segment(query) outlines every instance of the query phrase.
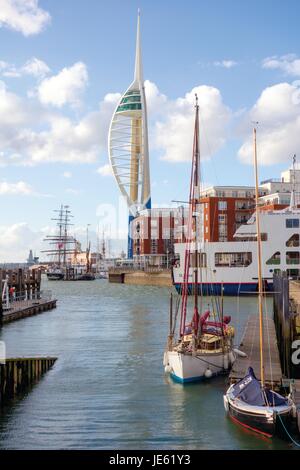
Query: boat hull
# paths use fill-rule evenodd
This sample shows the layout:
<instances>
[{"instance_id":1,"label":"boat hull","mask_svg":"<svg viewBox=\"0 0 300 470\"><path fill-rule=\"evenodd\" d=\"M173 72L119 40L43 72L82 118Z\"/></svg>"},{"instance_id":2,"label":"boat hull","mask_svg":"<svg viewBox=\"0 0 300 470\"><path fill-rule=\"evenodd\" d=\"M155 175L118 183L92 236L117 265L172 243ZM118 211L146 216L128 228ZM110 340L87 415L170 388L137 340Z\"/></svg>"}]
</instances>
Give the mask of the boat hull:
<instances>
[{"instance_id":1,"label":"boat hull","mask_svg":"<svg viewBox=\"0 0 300 470\"><path fill-rule=\"evenodd\" d=\"M47 279L50 280L55 281L59 280L63 280L64 278L64 274L62 273L47 273Z\"/></svg>"},{"instance_id":2,"label":"boat hull","mask_svg":"<svg viewBox=\"0 0 300 470\"><path fill-rule=\"evenodd\" d=\"M248 295L252 293L257 293L258 289L257 282L253 283L198 283L198 293L207 296L213 295L218 296L222 295L229 296L233 296ZM182 292L182 283L174 283L175 288L179 294ZM194 291L194 284L190 283L188 285L188 294L191 295ZM266 293L273 291L273 284L270 282L268 282Z\"/></svg>"},{"instance_id":3,"label":"boat hull","mask_svg":"<svg viewBox=\"0 0 300 470\"><path fill-rule=\"evenodd\" d=\"M272 408L268 407L248 406L244 409L239 406L235 406L230 398L226 394L224 397L224 403L225 409L228 415L232 420L235 423L250 431L252 431L264 437L271 438L275 435L279 435L284 437L284 430L282 424L283 423L286 428L290 428L291 420L291 406L289 405L281 406ZM278 417L280 414L280 420Z\"/></svg>"},{"instance_id":4,"label":"boat hull","mask_svg":"<svg viewBox=\"0 0 300 470\"><path fill-rule=\"evenodd\" d=\"M195 356L186 353L182 353L175 351L168 351L165 353L164 364L174 381L182 383L196 382L209 379L214 376L225 373L229 370L234 360L234 357L232 353L217 353L199 354ZM208 368L210 372L207 372Z\"/></svg>"}]
</instances>

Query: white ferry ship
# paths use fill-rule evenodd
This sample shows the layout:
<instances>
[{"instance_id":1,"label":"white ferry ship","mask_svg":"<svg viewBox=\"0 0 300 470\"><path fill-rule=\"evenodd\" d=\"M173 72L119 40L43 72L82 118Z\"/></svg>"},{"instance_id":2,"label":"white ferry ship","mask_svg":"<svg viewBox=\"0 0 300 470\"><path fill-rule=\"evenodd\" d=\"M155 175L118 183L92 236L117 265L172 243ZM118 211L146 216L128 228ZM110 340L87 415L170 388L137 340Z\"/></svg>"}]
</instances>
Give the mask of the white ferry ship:
<instances>
[{"instance_id":1,"label":"white ferry ship","mask_svg":"<svg viewBox=\"0 0 300 470\"><path fill-rule=\"evenodd\" d=\"M246 295L257 292L258 288L257 265L257 252L255 215L253 215L246 224L241 225L234 234L235 241L225 242L198 242L199 262L203 268L198 270L198 289L205 295L221 295L222 291L224 295ZM300 209L289 208L281 211L261 211L262 266L262 272L265 291L273 291L273 274L280 271L286 271L290 277L296 278L300 277L300 248L299 244L300 226ZM175 244L176 261L173 267L173 282L177 291L181 292L184 273L185 243ZM191 248L191 267L189 271L189 281L188 288L191 293L194 276L193 260L195 248L192 243ZM200 280L200 270L202 278Z\"/></svg>"}]
</instances>

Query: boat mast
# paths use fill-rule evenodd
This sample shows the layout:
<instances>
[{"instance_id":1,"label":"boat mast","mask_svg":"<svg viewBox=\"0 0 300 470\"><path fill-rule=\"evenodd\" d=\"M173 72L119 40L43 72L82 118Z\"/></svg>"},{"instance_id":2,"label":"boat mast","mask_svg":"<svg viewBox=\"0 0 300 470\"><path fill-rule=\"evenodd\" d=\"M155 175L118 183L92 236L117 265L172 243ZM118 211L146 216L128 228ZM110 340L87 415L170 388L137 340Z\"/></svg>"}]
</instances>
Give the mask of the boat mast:
<instances>
[{"instance_id":1,"label":"boat mast","mask_svg":"<svg viewBox=\"0 0 300 470\"><path fill-rule=\"evenodd\" d=\"M199 122L199 111L198 98L196 94L196 106L194 135L193 148L192 165L191 174L189 200L189 206L188 227L185 248L184 275L183 280L181 311L180 334L182 336L184 335L187 310L188 287L191 256L191 243L194 243L194 253L195 257L194 270L194 280L193 284L194 288L194 309L192 321L193 333L194 340L197 335L199 323L198 302L198 258L197 235L197 205L199 194Z\"/></svg>"},{"instance_id":2,"label":"boat mast","mask_svg":"<svg viewBox=\"0 0 300 470\"><path fill-rule=\"evenodd\" d=\"M198 257L198 241L197 232L198 228L197 221L197 206L199 194L199 161L200 157L199 146L199 112L198 97L196 93L195 97L196 101L195 109L196 108L195 126L194 133L194 149L193 153L194 165L194 173L193 177L194 179L192 189L192 195L191 200L193 223L193 237L195 245L195 260L194 283L194 310L193 323L194 335L197 336L198 332L199 320L198 297L198 266L199 262Z\"/></svg>"},{"instance_id":3,"label":"boat mast","mask_svg":"<svg viewBox=\"0 0 300 470\"><path fill-rule=\"evenodd\" d=\"M259 201L258 176L257 153L257 131L255 126L253 129L254 159L255 177L255 194L256 216L257 242L257 249L258 271L258 291L259 323L260 349L260 368L261 384L263 388L265 384L264 356L263 349L263 289L262 274L261 239L260 224Z\"/></svg>"}]
</instances>

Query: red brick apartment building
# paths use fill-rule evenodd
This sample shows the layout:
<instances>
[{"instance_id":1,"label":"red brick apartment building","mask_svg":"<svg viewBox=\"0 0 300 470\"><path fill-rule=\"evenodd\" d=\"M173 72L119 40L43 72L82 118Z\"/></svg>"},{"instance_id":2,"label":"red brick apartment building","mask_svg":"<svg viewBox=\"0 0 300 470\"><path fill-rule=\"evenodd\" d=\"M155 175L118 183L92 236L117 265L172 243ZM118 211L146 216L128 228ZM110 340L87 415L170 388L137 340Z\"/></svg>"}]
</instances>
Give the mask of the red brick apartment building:
<instances>
[{"instance_id":1,"label":"red brick apartment building","mask_svg":"<svg viewBox=\"0 0 300 470\"><path fill-rule=\"evenodd\" d=\"M178 208L169 208L149 209L143 211L133 220L131 232L133 240L133 256L136 263L152 265L159 265L168 267L172 264L174 252L174 243L185 242L185 228L187 224L188 212L187 208L180 207Z\"/></svg>"},{"instance_id":2,"label":"red brick apartment building","mask_svg":"<svg viewBox=\"0 0 300 470\"><path fill-rule=\"evenodd\" d=\"M172 264L174 252L174 243L184 242L187 227L188 213L188 207L144 210L134 220L132 226L133 250L134 261L140 264L145 264L168 266ZM234 234L239 226L247 222L255 210L255 188L246 186L213 186L202 191L199 199L200 213L199 225L201 229L201 237L204 241L217 242L234 241ZM282 173L280 179L272 179L261 182L259 190L260 205L263 210L281 210L290 205L291 191L295 191L298 208L300 204L300 168L288 170Z\"/></svg>"},{"instance_id":3,"label":"red brick apartment building","mask_svg":"<svg viewBox=\"0 0 300 470\"><path fill-rule=\"evenodd\" d=\"M234 234L239 226L247 222L253 213L255 206L255 188L249 187L237 187L215 186L202 191L200 200L202 205L203 219L203 237L204 241L214 242L221 241L234 241ZM260 195L263 196L266 194L266 189L260 188Z\"/></svg>"}]
</instances>

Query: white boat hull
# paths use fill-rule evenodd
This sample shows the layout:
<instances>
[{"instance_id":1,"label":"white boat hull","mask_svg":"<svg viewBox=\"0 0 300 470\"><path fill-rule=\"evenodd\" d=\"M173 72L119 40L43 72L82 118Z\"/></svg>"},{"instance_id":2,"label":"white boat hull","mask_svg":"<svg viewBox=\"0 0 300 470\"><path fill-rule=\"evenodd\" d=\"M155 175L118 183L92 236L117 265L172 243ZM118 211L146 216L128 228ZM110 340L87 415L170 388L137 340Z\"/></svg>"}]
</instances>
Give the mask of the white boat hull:
<instances>
[{"instance_id":1,"label":"white boat hull","mask_svg":"<svg viewBox=\"0 0 300 470\"><path fill-rule=\"evenodd\" d=\"M194 356L191 354L174 351L166 351L164 359L165 370L170 373L171 377L176 381L183 383L201 381L223 373L228 371L234 361L234 357L233 353L212 353L198 354Z\"/></svg>"}]
</instances>

